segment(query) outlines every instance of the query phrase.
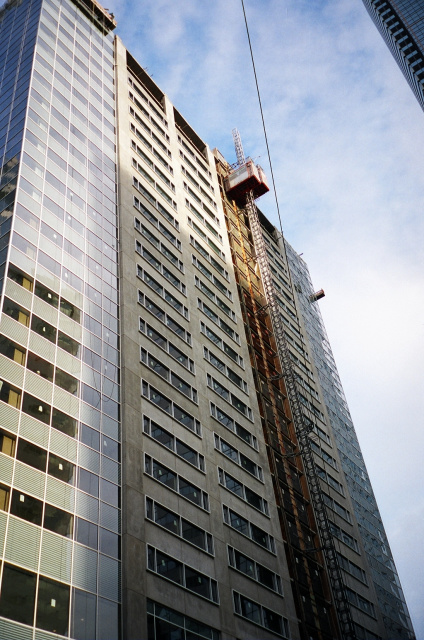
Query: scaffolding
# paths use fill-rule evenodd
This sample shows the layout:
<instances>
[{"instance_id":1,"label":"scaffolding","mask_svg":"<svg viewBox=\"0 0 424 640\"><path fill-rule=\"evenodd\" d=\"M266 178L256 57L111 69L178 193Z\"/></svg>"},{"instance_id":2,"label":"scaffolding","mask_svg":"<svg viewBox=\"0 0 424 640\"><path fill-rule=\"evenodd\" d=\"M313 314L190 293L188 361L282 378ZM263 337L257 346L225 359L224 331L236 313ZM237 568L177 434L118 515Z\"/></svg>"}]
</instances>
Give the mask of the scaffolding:
<instances>
[{"instance_id":1,"label":"scaffolding","mask_svg":"<svg viewBox=\"0 0 424 640\"><path fill-rule=\"evenodd\" d=\"M348 600L325 504L311 446L310 435L313 425L312 421L308 423L304 416L297 386L296 375L293 366L278 305L259 217L255 201L255 191L249 187L249 183L244 180L244 189L233 182L229 191L230 196L236 193L239 203L246 211L252 236L256 260L258 264L268 312L270 317L290 407L294 426L304 467L319 535L321 547L317 551L321 550L324 556L341 634L342 640L355 640L356 636ZM236 128L233 132L238 164L241 169L246 162L239 134ZM240 179L245 174L240 171Z\"/></svg>"}]
</instances>

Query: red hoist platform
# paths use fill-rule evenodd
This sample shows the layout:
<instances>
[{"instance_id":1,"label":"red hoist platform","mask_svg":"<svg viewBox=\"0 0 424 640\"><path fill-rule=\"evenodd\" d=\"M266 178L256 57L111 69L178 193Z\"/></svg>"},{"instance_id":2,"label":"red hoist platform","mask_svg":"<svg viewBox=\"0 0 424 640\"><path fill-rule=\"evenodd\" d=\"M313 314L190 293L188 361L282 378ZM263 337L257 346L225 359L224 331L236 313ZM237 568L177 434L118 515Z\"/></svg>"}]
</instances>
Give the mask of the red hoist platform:
<instances>
[{"instance_id":1,"label":"red hoist platform","mask_svg":"<svg viewBox=\"0 0 424 640\"><path fill-rule=\"evenodd\" d=\"M246 194L252 192L255 199L268 192L269 190L265 174L260 166L255 164L251 158L247 158L244 164L231 171L224 181L225 188L228 198L237 202L242 201L244 206L246 199Z\"/></svg>"}]
</instances>

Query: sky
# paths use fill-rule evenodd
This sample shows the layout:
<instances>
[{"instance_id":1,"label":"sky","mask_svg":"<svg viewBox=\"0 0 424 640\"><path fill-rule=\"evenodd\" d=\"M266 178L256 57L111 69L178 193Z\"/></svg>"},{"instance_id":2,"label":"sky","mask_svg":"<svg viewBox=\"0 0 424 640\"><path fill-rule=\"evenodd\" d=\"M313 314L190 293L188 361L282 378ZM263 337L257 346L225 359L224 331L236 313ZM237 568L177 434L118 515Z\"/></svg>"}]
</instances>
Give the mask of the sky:
<instances>
[{"instance_id":1,"label":"sky","mask_svg":"<svg viewBox=\"0 0 424 640\"><path fill-rule=\"evenodd\" d=\"M422 400L424 393L424 221L424 114L360 0L244 0L261 95L284 235L308 263L316 289L324 288L326 295L320 306L348 402L404 590L418 640L424 640L424 485ZM236 126L241 135L245 152L262 165L270 179L269 165L240 0L108 0L118 22L117 34L204 141L220 150L230 163L236 161L231 132ZM270 192L257 203L275 225L279 226L275 199Z\"/></svg>"}]
</instances>

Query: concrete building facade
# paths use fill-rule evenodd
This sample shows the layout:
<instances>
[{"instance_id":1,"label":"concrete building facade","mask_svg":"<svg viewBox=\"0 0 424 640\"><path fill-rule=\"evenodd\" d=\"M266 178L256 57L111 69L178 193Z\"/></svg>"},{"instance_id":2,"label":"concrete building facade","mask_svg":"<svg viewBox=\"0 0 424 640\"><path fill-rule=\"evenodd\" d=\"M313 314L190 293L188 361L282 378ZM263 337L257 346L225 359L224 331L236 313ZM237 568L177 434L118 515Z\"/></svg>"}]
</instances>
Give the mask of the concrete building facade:
<instances>
[{"instance_id":1,"label":"concrete building facade","mask_svg":"<svg viewBox=\"0 0 424 640\"><path fill-rule=\"evenodd\" d=\"M122 367L123 565L124 638L141 638L148 613L149 637L161 639L164 627L177 633L177 627L152 614L152 610L173 609L178 601L178 615L195 618L223 637L298 637L296 618L265 448L249 359L213 155L208 148L118 39L116 45L118 116L121 316L122 330Z\"/></svg>"}]
</instances>

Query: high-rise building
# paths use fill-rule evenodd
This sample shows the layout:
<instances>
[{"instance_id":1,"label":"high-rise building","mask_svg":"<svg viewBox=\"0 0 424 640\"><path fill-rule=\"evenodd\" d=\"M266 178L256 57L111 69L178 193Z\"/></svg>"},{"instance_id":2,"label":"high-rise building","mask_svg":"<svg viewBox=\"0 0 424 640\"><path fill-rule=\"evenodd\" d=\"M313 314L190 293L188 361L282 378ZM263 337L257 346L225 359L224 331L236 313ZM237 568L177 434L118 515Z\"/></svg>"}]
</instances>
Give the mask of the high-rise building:
<instances>
[{"instance_id":1,"label":"high-rise building","mask_svg":"<svg viewBox=\"0 0 424 640\"><path fill-rule=\"evenodd\" d=\"M118 637L120 597L120 491L119 354L117 246L114 60L114 21L97 3L44 0L10 0L0 11L1 190L0 195L2 256L0 401L1 447L1 545L3 561L0 606L0 638L33 638L33 627L58 636L96 638Z\"/></svg>"},{"instance_id":2,"label":"high-rise building","mask_svg":"<svg viewBox=\"0 0 424 640\"><path fill-rule=\"evenodd\" d=\"M299 434L258 265L258 253L241 194L228 189L228 175L238 176L217 150L212 152L114 33L115 18L94 0L8 0L0 10L0 287L0 638L10 640L133 640L262 638L393 640L414 638L407 610L304 262L261 214L262 235L306 427L309 459ZM324 550L329 543L335 554L330 563Z\"/></svg>"},{"instance_id":3,"label":"high-rise building","mask_svg":"<svg viewBox=\"0 0 424 640\"><path fill-rule=\"evenodd\" d=\"M366 8L389 48L420 104L424 110L424 8L420 0L363 0Z\"/></svg>"},{"instance_id":4,"label":"high-rise building","mask_svg":"<svg viewBox=\"0 0 424 640\"><path fill-rule=\"evenodd\" d=\"M377 606L382 612L384 626L388 638L408 638L413 631L410 619L392 555L355 431L319 308L316 304L310 304L314 291L306 263L286 241L286 252L302 324L309 343L315 373L320 385L329 425L339 454L341 467L343 471L354 514L359 526L359 533L369 567L369 578L373 582L377 598Z\"/></svg>"}]
</instances>

